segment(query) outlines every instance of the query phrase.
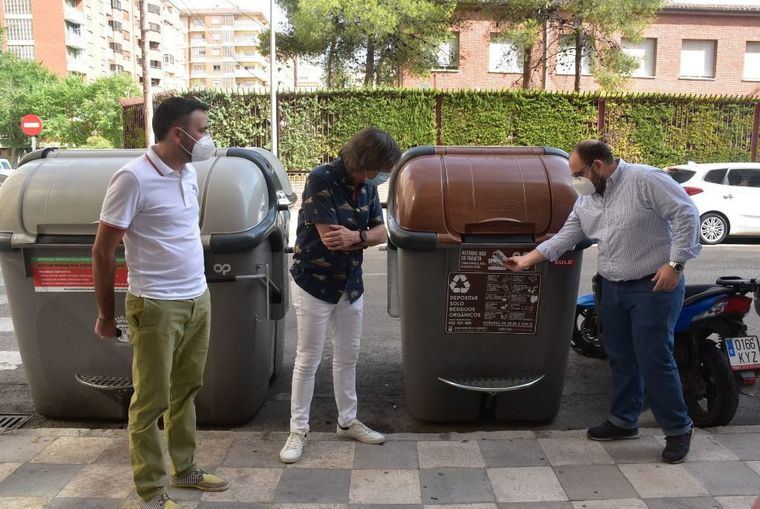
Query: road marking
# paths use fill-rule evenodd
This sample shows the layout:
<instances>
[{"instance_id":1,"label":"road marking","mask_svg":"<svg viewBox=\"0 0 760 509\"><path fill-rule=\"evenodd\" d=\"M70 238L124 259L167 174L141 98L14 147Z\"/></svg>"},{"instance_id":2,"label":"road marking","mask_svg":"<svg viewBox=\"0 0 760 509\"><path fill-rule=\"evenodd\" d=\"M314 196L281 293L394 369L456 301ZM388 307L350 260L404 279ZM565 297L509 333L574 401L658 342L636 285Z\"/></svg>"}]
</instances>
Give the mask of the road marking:
<instances>
[{"instance_id":1,"label":"road marking","mask_svg":"<svg viewBox=\"0 0 760 509\"><path fill-rule=\"evenodd\" d=\"M0 370L14 370L21 366L22 364L20 352L16 351L0 351Z\"/></svg>"}]
</instances>

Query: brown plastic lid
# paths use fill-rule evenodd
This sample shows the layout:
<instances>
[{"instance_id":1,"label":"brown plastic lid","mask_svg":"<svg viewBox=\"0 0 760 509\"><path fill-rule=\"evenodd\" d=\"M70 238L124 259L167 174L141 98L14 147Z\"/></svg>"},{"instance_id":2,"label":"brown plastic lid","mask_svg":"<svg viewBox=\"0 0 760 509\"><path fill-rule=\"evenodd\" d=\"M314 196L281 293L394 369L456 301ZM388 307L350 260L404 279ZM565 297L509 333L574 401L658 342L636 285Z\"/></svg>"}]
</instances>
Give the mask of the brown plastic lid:
<instances>
[{"instance_id":1,"label":"brown plastic lid","mask_svg":"<svg viewBox=\"0 0 760 509\"><path fill-rule=\"evenodd\" d=\"M557 151L549 151L542 147L436 147L434 153L411 158L398 171L395 189L395 216L400 227L409 231L437 233L439 243L460 243L463 235L530 235L538 242L559 231L572 209L577 197L571 183L571 175L566 158Z\"/></svg>"}]
</instances>

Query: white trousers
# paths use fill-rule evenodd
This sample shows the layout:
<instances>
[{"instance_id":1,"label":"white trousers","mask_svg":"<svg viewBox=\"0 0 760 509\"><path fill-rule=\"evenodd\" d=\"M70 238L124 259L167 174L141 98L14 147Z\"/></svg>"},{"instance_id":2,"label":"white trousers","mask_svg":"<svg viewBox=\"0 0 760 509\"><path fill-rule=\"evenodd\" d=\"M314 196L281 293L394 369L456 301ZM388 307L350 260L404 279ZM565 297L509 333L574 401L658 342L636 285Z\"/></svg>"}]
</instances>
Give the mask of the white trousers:
<instances>
[{"instance_id":1,"label":"white trousers","mask_svg":"<svg viewBox=\"0 0 760 509\"><path fill-rule=\"evenodd\" d=\"M357 409L356 382L356 368L360 346L363 317L363 296L351 304L346 292L336 305L317 299L301 288L295 283L291 283L292 294L297 319L298 343L292 381L290 431L305 433L309 432L309 414L315 386L315 374L322 358L323 349L328 329L332 338L333 352L333 382L335 399L338 412L338 424L346 428L356 419Z\"/></svg>"}]
</instances>

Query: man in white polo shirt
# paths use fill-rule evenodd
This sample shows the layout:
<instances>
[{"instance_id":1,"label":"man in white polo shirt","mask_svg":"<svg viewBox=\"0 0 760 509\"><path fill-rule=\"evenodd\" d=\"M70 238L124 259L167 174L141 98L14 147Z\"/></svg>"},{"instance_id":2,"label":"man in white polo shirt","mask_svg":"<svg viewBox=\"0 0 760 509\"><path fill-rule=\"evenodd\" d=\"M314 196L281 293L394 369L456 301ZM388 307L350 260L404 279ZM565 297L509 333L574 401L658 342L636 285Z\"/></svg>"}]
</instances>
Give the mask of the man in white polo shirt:
<instances>
[{"instance_id":1,"label":"man in white polo shirt","mask_svg":"<svg viewBox=\"0 0 760 509\"><path fill-rule=\"evenodd\" d=\"M208 159L215 147L208 132L207 105L194 99L172 97L161 103L155 112L152 125L157 142L146 154L128 163L112 177L103 203L98 231L93 250L93 267L98 312L95 331L101 339L118 335L114 317L114 291L115 251L122 238L125 246L129 288L126 299L126 312L133 349L132 371L134 391L129 410L128 429L131 461L136 489L144 508L174 509L181 507L169 498L165 489L165 473L158 422L163 415L172 469L171 485L208 491L225 491L229 484L218 476L204 472L194 462L196 424L194 398L201 388L209 341L211 304L204 273L203 247L200 240L197 172L188 162Z\"/></svg>"}]
</instances>

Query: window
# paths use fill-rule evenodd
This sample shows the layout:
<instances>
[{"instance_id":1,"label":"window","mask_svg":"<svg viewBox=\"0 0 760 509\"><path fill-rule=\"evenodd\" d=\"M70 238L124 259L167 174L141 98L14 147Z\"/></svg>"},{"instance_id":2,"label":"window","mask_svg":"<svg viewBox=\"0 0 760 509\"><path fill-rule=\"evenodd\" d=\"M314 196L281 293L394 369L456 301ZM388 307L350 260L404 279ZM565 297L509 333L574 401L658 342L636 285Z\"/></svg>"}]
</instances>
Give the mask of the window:
<instances>
[{"instance_id":1,"label":"window","mask_svg":"<svg viewBox=\"0 0 760 509\"><path fill-rule=\"evenodd\" d=\"M232 15L224 15L222 18L222 24L226 26L230 26L233 25L234 21L234 16Z\"/></svg>"},{"instance_id":2,"label":"window","mask_svg":"<svg viewBox=\"0 0 760 509\"><path fill-rule=\"evenodd\" d=\"M120 0L111 0L111 8L113 9L120 10L122 9L122 5Z\"/></svg>"},{"instance_id":3,"label":"window","mask_svg":"<svg viewBox=\"0 0 760 509\"><path fill-rule=\"evenodd\" d=\"M206 68L205 64L193 64L192 67L192 71L195 72L205 72Z\"/></svg>"},{"instance_id":4,"label":"window","mask_svg":"<svg viewBox=\"0 0 760 509\"><path fill-rule=\"evenodd\" d=\"M161 12L160 6L148 3L147 6L147 11L150 13L156 14L160 14Z\"/></svg>"},{"instance_id":5,"label":"window","mask_svg":"<svg viewBox=\"0 0 760 509\"><path fill-rule=\"evenodd\" d=\"M175 59L174 55L168 54L164 54L164 63L170 65L175 63Z\"/></svg>"},{"instance_id":6,"label":"window","mask_svg":"<svg viewBox=\"0 0 760 509\"><path fill-rule=\"evenodd\" d=\"M760 81L760 41L748 41L746 45L746 49L744 61L744 79L747 80Z\"/></svg>"},{"instance_id":7,"label":"window","mask_svg":"<svg viewBox=\"0 0 760 509\"><path fill-rule=\"evenodd\" d=\"M654 38L647 38L638 42L634 42L624 39L622 42L622 48L624 53L637 59L639 63L639 67L630 74L634 77L654 77L656 72L656 58L657 40Z\"/></svg>"},{"instance_id":8,"label":"window","mask_svg":"<svg viewBox=\"0 0 760 509\"><path fill-rule=\"evenodd\" d=\"M206 56L206 48L204 47L194 47L196 48L191 48L191 57L194 58L205 58Z\"/></svg>"},{"instance_id":9,"label":"window","mask_svg":"<svg viewBox=\"0 0 760 509\"><path fill-rule=\"evenodd\" d=\"M704 178L705 182L717 184L722 184L724 180L725 176L727 172L727 169L717 169L715 170L711 170L707 172Z\"/></svg>"},{"instance_id":10,"label":"window","mask_svg":"<svg viewBox=\"0 0 760 509\"><path fill-rule=\"evenodd\" d=\"M9 45L7 50L19 58L25 60L35 60L35 49L34 45L21 45L15 46Z\"/></svg>"},{"instance_id":11,"label":"window","mask_svg":"<svg viewBox=\"0 0 760 509\"><path fill-rule=\"evenodd\" d=\"M116 20L109 20L108 23L111 28L115 31L121 31L123 30L123 26L121 22Z\"/></svg>"},{"instance_id":12,"label":"window","mask_svg":"<svg viewBox=\"0 0 760 509\"><path fill-rule=\"evenodd\" d=\"M681 184L691 179L696 172L692 170L683 169L677 168L668 168L667 172L675 181Z\"/></svg>"},{"instance_id":13,"label":"window","mask_svg":"<svg viewBox=\"0 0 760 509\"><path fill-rule=\"evenodd\" d=\"M213 86L218 88L221 87L221 81L213 81Z\"/></svg>"},{"instance_id":14,"label":"window","mask_svg":"<svg viewBox=\"0 0 760 509\"><path fill-rule=\"evenodd\" d=\"M161 80L156 78L152 78L151 81L151 86L159 86L161 81Z\"/></svg>"},{"instance_id":15,"label":"window","mask_svg":"<svg viewBox=\"0 0 760 509\"><path fill-rule=\"evenodd\" d=\"M222 64L222 72L227 73L233 73L235 65L234 62L226 62Z\"/></svg>"},{"instance_id":16,"label":"window","mask_svg":"<svg viewBox=\"0 0 760 509\"><path fill-rule=\"evenodd\" d=\"M116 72L119 73L124 71L124 67L122 65L116 64L110 64L110 69L112 72Z\"/></svg>"},{"instance_id":17,"label":"window","mask_svg":"<svg viewBox=\"0 0 760 509\"><path fill-rule=\"evenodd\" d=\"M489 72L512 73L522 73L523 69L524 51L516 46L513 41L500 34L491 34L489 48Z\"/></svg>"},{"instance_id":18,"label":"window","mask_svg":"<svg viewBox=\"0 0 760 509\"><path fill-rule=\"evenodd\" d=\"M213 65L213 71L221 71L221 65L217 64Z\"/></svg>"},{"instance_id":19,"label":"window","mask_svg":"<svg viewBox=\"0 0 760 509\"><path fill-rule=\"evenodd\" d=\"M221 54L221 49L219 48L213 48L212 51L212 56L220 56Z\"/></svg>"},{"instance_id":20,"label":"window","mask_svg":"<svg viewBox=\"0 0 760 509\"><path fill-rule=\"evenodd\" d=\"M221 19L218 17L212 17L210 21L211 21L211 24L213 24L217 25L221 23Z\"/></svg>"},{"instance_id":21,"label":"window","mask_svg":"<svg viewBox=\"0 0 760 509\"><path fill-rule=\"evenodd\" d=\"M18 15L31 14L31 0L6 0L4 4L4 11L6 16L13 15Z\"/></svg>"},{"instance_id":22,"label":"window","mask_svg":"<svg viewBox=\"0 0 760 509\"><path fill-rule=\"evenodd\" d=\"M157 60L150 60L150 62L149 63L151 68L156 69L161 69L162 67L161 61Z\"/></svg>"},{"instance_id":23,"label":"window","mask_svg":"<svg viewBox=\"0 0 760 509\"><path fill-rule=\"evenodd\" d=\"M728 174L728 184L731 186L736 186L747 187L760 188L760 170L748 168L750 169L732 169Z\"/></svg>"},{"instance_id":24,"label":"window","mask_svg":"<svg viewBox=\"0 0 760 509\"><path fill-rule=\"evenodd\" d=\"M159 50L161 44L155 41L149 41L149 49L152 50Z\"/></svg>"},{"instance_id":25,"label":"window","mask_svg":"<svg viewBox=\"0 0 760 509\"><path fill-rule=\"evenodd\" d=\"M449 38L438 47L435 57L436 59L436 69L449 70L453 70L458 69L459 59L459 33L455 32L450 34Z\"/></svg>"},{"instance_id":26,"label":"window","mask_svg":"<svg viewBox=\"0 0 760 509\"><path fill-rule=\"evenodd\" d=\"M157 32L161 32L161 27L159 24L155 23L148 23L148 29L151 31Z\"/></svg>"},{"instance_id":27,"label":"window","mask_svg":"<svg viewBox=\"0 0 760 509\"><path fill-rule=\"evenodd\" d=\"M556 74L561 75L575 75L576 44L574 35L565 35L560 38L556 66ZM590 59L591 50L586 43L582 48L581 65L581 75L591 75L591 57Z\"/></svg>"},{"instance_id":28,"label":"window","mask_svg":"<svg viewBox=\"0 0 760 509\"><path fill-rule=\"evenodd\" d=\"M717 41L713 40L682 40L680 71L681 78L715 78L715 62L717 45Z\"/></svg>"},{"instance_id":29,"label":"window","mask_svg":"<svg viewBox=\"0 0 760 509\"><path fill-rule=\"evenodd\" d=\"M18 41L29 41L33 40L32 19L7 19L5 27L7 40L10 43Z\"/></svg>"},{"instance_id":30,"label":"window","mask_svg":"<svg viewBox=\"0 0 760 509\"><path fill-rule=\"evenodd\" d=\"M122 50L122 44L114 42L110 42L109 44L109 48L115 52L121 52Z\"/></svg>"},{"instance_id":31,"label":"window","mask_svg":"<svg viewBox=\"0 0 760 509\"><path fill-rule=\"evenodd\" d=\"M192 27L197 28L202 28L204 27L204 23L202 19L193 17L195 18L192 19Z\"/></svg>"}]
</instances>

